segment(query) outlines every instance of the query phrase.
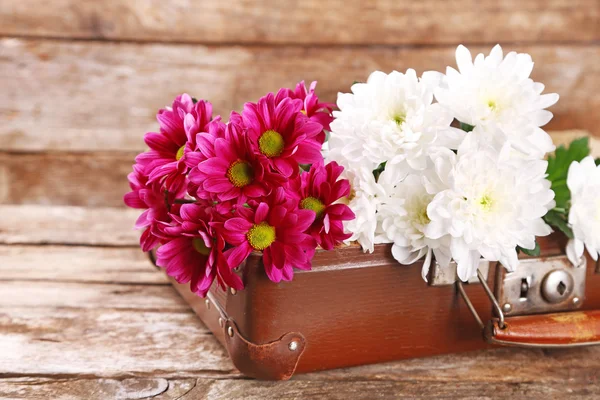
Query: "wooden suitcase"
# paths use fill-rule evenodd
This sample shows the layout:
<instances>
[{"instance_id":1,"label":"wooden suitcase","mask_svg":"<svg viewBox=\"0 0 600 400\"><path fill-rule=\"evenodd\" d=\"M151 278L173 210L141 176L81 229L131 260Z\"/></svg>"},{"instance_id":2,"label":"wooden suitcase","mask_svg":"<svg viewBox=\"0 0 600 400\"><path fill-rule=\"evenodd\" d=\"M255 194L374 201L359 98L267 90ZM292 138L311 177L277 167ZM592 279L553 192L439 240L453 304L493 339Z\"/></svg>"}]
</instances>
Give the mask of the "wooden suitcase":
<instances>
[{"instance_id":1,"label":"wooden suitcase","mask_svg":"<svg viewBox=\"0 0 600 400\"><path fill-rule=\"evenodd\" d=\"M600 313L591 310L600 310L600 276L597 265L589 258L577 269L569 263L564 254L566 237L556 234L546 238L538 238L542 249L542 257L523 259L521 272L509 274L494 263L488 263L487 283L454 284L455 277L444 276L442 271L432 269L427 284L421 277L421 262L408 266L400 265L393 259L388 245L377 245L373 254L366 254L357 246L343 247L331 252L318 251L314 258L312 271L295 271L294 281L275 284L268 279L262 268L259 256L253 254L239 270L245 284L244 291L211 290L206 300L191 293L188 285L171 282L228 351L235 366L246 375L260 379L289 379L293 374L402 359L473 350L500 344L507 345L542 347L588 345L600 341ZM496 285L495 295L486 293L485 287ZM549 285L553 294L543 294ZM464 300L459 294L464 289Z\"/></svg>"}]
</instances>

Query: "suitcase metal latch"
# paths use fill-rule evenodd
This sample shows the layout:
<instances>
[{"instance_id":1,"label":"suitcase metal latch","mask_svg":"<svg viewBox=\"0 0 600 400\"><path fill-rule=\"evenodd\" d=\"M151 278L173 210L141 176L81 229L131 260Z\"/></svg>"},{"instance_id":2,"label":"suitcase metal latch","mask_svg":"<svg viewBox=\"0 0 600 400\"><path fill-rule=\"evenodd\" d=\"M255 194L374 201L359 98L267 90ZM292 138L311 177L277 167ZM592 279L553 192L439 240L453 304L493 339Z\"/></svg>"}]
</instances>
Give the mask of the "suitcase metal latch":
<instances>
[{"instance_id":1,"label":"suitcase metal latch","mask_svg":"<svg viewBox=\"0 0 600 400\"><path fill-rule=\"evenodd\" d=\"M495 294L493 293L481 271L477 271L477 277L492 304L501 330L505 325L505 316L515 316L575 310L582 306L584 300L587 259L583 256L578 265L573 265L566 256L557 256L540 259L533 258L522 260L517 271L507 272L499 263L496 268ZM465 291L462 283L457 279L456 284L458 291L480 326L484 327L483 323Z\"/></svg>"},{"instance_id":2,"label":"suitcase metal latch","mask_svg":"<svg viewBox=\"0 0 600 400\"><path fill-rule=\"evenodd\" d=\"M586 268L586 258L582 258L578 265L573 265L565 255L540 259L523 259L515 272L509 272L499 266L496 270L495 296L505 315L510 316L524 315L574 310L582 306L585 294Z\"/></svg>"}]
</instances>

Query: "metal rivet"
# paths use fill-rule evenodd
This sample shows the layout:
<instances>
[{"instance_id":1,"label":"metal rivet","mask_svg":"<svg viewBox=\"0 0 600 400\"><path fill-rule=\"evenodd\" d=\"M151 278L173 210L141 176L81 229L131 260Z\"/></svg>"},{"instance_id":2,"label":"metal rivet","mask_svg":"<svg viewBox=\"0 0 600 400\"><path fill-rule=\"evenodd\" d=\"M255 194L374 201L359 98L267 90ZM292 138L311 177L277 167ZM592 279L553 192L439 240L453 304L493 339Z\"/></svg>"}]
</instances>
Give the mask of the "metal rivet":
<instances>
[{"instance_id":1,"label":"metal rivet","mask_svg":"<svg viewBox=\"0 0 600 400\"><path fill-rule=\"evenodd\" d=\"M210 309L210 301L211 300L207 299L205 301L206 308L209 309Z\"/></svg>"},{"instance_id":2,"label":"metal rivet","mask_svg":"<svg viewBox=\"0 0 600 400\"><path fill-rule=\"evenodd\" d=\"M574 305L578 305L580 302L580 298L578 297L574 297L572 300L572 301Z\"/></svg>"},{"instance_id":3,"label":"metal rivet","mask_svg":"<svg viewBox=\"0 0 600 400\"><path fill-rule=\"evenodd\" d=\"M219 316L218 322L220 327L222 328L224 326L224 322L222 318L220 317Z\"/></svg>"},{"instance_id":4,"label":"metal rivet","mask_svg":"<svg viewBox=\"0 0 600 400\"><path fill-rule=\"evenodd\" d=\"M298 348L298 343L295 341L293 341L289 343L288 347L290 351L296 351Z\"/></svg>"},{"instance_id":5,"label":"metal rivet","mask_svg":"<svg viewBox=\"0 0 600 400\"><path fill-rule=\"evenodd\" d=\"M503 311L507 313L509 313L512 309L512 305L509 303L505 303L503 306Z\"/></svg>"},{"instance_id":6,"label":"metal rivet","mask_svg":"<svg viewBox=\"0 0 600 400\"><path fill-rule=\"evenodd\" d=\"M235 336L234 335L234 331L232 327L230 325L227 330L228 335L231 337Z\"/></svg>"},{"instance_id":7,"label":"metal rivet","mask_svg":"<svg viewBox=\"0 0 600 400\"><path fill-rule=\"evenodd\" d=\"M230 291L232 295L235 295L237 293L236 289L232 288L230 288Z\"/></svg>"}]
</instances>

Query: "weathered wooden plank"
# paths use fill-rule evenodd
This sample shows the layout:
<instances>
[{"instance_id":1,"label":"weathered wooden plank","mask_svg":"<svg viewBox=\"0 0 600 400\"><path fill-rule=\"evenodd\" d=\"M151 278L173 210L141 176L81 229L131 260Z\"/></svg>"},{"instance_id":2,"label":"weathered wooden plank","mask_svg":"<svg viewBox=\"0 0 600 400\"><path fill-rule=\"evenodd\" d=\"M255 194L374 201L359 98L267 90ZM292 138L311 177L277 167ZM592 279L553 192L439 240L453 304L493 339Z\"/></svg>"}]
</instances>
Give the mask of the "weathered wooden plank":
<instances>
[{"instance_id":1,"label":"weathered wooden plank","mask_svg":"<svg viewBox=\"0 0 600 400\"><path fill-rule=\"evenodd\" d=\"M0 380L0 393L4 393L11 398L33 400L50 398L61 400L86 398L90 400L101 399L141 399L144 394L162 393L151 399L214 400L222 399L229 400L242 399L246 400L325 399L329 400L364 399L427 399L434 398L457 399L509 399L516 398L543 399L564 397L570 399L589 399L600 394L598 387L569 382L548 385L536 382L510 383L490 383L466 380L458 383L410 381L356 381L350 382L338 381L332 382L314 381L266 382L248 380L228 379L220 380L200 379L168 380L160 378L150 379L133 378L122 380L98 379L55 380L46 378L9 378Z\"/></svg>"},{"instance_id":2,"label":"weathered wooden plank","mask_svg":"<svg viewBox=\"0 0 600 400\"><path fill-rule=\"evenodd\" d=\"M537 382L503 383L492 383L467 380L458 382L386 381L363 381L341 382L308 381L264 382L248 380L199 380L196 385L182 400L211 399L243 400L298 399L326 399L330 400L363 399L429 399L433 398L464 399L510 399L521 398L545 400L549 398L589 399L600 396L600 386L569 382L548 384Z\"/></svg>"},{"instance_id":3,"label":"weathered wooden plank","mask_svg":"<svg viewBox=\"0 0 600 400\"><path fill-rule=\"evenodd\" d=\"M372 1L367 4L358 0L326 2L311 0L300 2L289 0L265 3L254 1L236 2L235 6L215 0L196 2L181 0L166 2L151 0L133 2L122 0L103 2L84 2L73 0L53 1L51 6L42 0L4 1L0 6L0 17L3 21L0 33L6 35L46 36L126 40L194 42L208 43L231 42L249 43L350 44L423 44L452 43L463 40L480 42L511 41L564 41L597 40L600 36L597 26L600 20L599 2L593 0L503 1L484 0L476 2L464 0L445 2L430 0L415 2L407 0L393 1Z\"/></svg>"},{"instance_id":4,"label":"weathered wooden plank","mask_svg":"<svg viewBox=\"0 0 600 400\"><path fill-rule=\"evenodd\" d=\"M138 248L118 248L75 246L44 246L0 245L0 280L84 282L146 284L169 284L165 274L154 267L147 255Z\"/></svg>"},{"instance_id":5,"label":"weathered wooden plank","mask_svg":"<svg viewBox=\"0 0 600 400\"><path fill-rule=\"evenodd\" d=\"M0 309L0 376L52 376L59 378L88 377L138 377L201 376L230 375L234 369L225 350L192 312L182 312L131 310L115 310L97 307L88 307L93 303L81 304L81 308L59 308L46 292L38 291L34 294L40 297L36 308L30 304L12 305L3 300ZM106 300L110 303L119 299L125 303L128 299L127 295L113 294ZM151 292L145 292L150 303L162 300ZM42 298L53 304L43 305Z\"/></svg>"},{"instance_id":6,"label":"weathered wooden plank","mask_svg":"<svg viewBox=\"0 0 600 400\"><path fill-rule=\"evenodd\" d=\"M234 380L168 380L168 391L152 399L171 399L176 398L184 400L204 399L225 399L229 400L242 399L252 400L289 399L370 399L423 399L428 398L469 399L508 399L512 398L545 399L563 396L570 399L588 399L599 393L596 387L577 386L570 383L563 385L559 384L547 385L532 383L490 385L484 382L473 382L467 381L452 385L442 382L435 383L382 381L334 382L315 381L311 382L266 382ZM4 386L11 398L44 399L80 399L82 394L89 400L112 398L138 399L142 393L159 391L167 381L159 379L131 379L123 381L105 380L69 380L56 382L48 379L29 378L25 379L0 379L0 391ZM181 397L173 397L181 392Z\"/></svg>"},{"instance_id":7,"label":"weathered wooden plank","mask_svg":"<svg viewBox=\"0 0 600 400\"><path fill-rule=\"evenodd\" d=\"M15 153L0 153L0 203L11 204L56 204L83 205L92 207L105 206L124 206L123 195L129 190L127 175L132 169L135 153L116 152L112 154L94 153L77 154L67 153L29 153L25 154Z\"/></svg>"},{"instance_id":8,"label":"weathered wooden plank","mask_svg":"<svg viewBox=\"0 0 600 400\"><path fill-rule=\"evenodd\" d=\"M74 282L62 282L26 281L0 281L0 295L4 298L1 305L8 307L30 307L83 308L93 309L97 308L161 310L174 311L187 311L190 307L177 294L172 287L165 285L123 284L97 284Z\"/></svg>"},{"instance_id":9,"label":"weathered wooden plank","mask_svg":"<svg viewBox=\"0 0 600 400\"><path fill-rule=\"evenodd\" d=\"M107 150L142 151L144 147L142 134L157 129L154 114L177 94L185 91L212 101L217 112L226 115L233 109L240 110L244 102L256 100L265 93L283 86L290 87L300 80L318 80L321 98L334 102L338 91L348 91L352 81L363 80L375 69L387 71L412 67L421 72L432 69L445 70L446 65L454 65L454 46L418 47L304 47L226 46L222 47L179 45L4 39L0 41L0 82L4 95L0 99L0 149L21 151L58 150L90 151ZM530 52L536 61L533 77L546 84L547 91L560 93L562 99L552 109L556 118L549 124L548 129L586 129L600 136L600 94L598 89L600 76L600 46L592 45L510 45L507 49ZM474 46L473 51L489 51L490 46ZM113 174L124 173L126 168L118 166Z\"/></svg>"},{"instance_id":10,"label":"weathered wooden plank","mask_svg":"<svg viewBox=\"0 0 600 400\"><path fill-rule=\"evenodd\" d=\"M456 382L473 380L491 383L510 382L514 383L525 382L559 383L568 380L577 381L583 384L600 384L600 347L594 347L554 350L541 350L506 348L444 355L427 358L420 358L396 362L339 369L295 376L296 380L366 380L442 382Z\"/></svg>"},{"instance_id":11,"label":"weathered wooden plank","mask_svg":"<svg viewBox=\"0 0 600 400\"><path fill-rule=\"evenodd\" d=\"M61 206L29 205L25 206L15 205L0 205L0 243L7 244L60 244L85 245L134 246L138 244L139 233L133 230L134 222L140 214L139 210L123 208L89 208L69 206Z\"/></svg>"},{"instance_id":12,"label":"weathered wooden plank","mask_svg":"<svg viewBox=\"0 0 600 400\"><path fill-rule=\"evenodd\" d=\"M146 399L161 400L178 399L190 391L196 385L196 379L181 379L145 378L107 379L87 379L73 378L57 379L34 377L26 378L8 378L0 379L0 394L3 399L13 399L42 400L50 399L57 400L78 400L85 399L89 400L100 399Z\"/></svg>"}]
</instances>

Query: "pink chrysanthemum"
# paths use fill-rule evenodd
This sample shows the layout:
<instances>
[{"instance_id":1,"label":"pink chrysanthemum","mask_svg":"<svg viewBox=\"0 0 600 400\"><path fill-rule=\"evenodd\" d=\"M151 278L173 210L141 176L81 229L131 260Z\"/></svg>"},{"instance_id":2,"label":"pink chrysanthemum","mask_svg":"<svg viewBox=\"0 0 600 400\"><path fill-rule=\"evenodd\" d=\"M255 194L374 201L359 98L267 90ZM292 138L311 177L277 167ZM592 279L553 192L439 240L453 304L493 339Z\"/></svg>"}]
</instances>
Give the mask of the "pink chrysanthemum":
<instances>
[{"instance_id":1,"label":"pink chrysanthemum","mask_svg":"<svg viewBox=\"0 0 600 400\"><path fill-rule=\"evenodd\" d=\"M323 129L322 125L310 120L302 112L303 103L299 99L283 98L280 102L276 102L274 94L270 93L255 103L246 103L242 115L244 127L255 152L261 155L264 161L285 177L296 176L299 172L299 164L309 164L322 162L322 157L320 152L321 144L315 139Z\"/></svg>"},{"instance_id":2,"label":"pink chrysanthemum","mask_svg":"<svg viewBox=\"0 0 600 400\"><path fill-rule=\"evenodd\" d=\"M326 165L313 165L310 170L289 183L288 192L293 196L297 196L300 208L315 211L316 217L308 230L308 232L324 250L331 250L343 241L349 238L351 234L344 233L343 221L351 220L356 217L348 206L337 202L342 198L350 196L350 184L347 179L338 179L344 168L335 162L331 162Z\"/></svg>"},{"instance_id":3,"label":"pink chrysanthemum","mask_svg":"<svg viewBox=\"0 0 600 400\"><path fill-rule=\"evenodd\" d=\"M135 224L135 229L144 229L140 239L140 244L143 251L149 251L158 246L161 242L156 230L158 224L171 222L171 218L167 204L168 201L172 201L179 193L169 193L167 199L165 192L160 184L156 182L148 184L145 172L146 166L141 164L135 164L133 167L133 172L128 175L128 179L132 190L124 196L124 201L126 205L132 208L145 209L138 219ZM173 205L172 208L178 208L178 205Z\"/></svg>"},{"instance_id":4,"label":"pink chrysanthemum","mask_svg":"<svg viewBox=\"0 0 600 400\"><path fill-rule=\"evenodd\" d=\"M224 240L210 224L213 217L210 209L206 205L194 204L184 204L180 210L180 215L173 215L173 222L169 225L162 227L161 231L171 238L157 250L157 265L165 268L168 275L173 277L179 283L190 283L191 290L200 296L205 297L215 279L221 288L231 287L239 290L243 289L243 282L232 270L223 254L225 244Z\"/></svg>"},{"instance_id":5,"label":"pink chrysanthemum","mask_svg":"<svg viewBox=\"0 0 600 400\"><path fill-rule=\"evenodd\" d=\"M280 89L276 96L276 102L278 103L284 98L288 97L294 99L299 99L303 101L303 106L302 111L308 116L310 120L318 123L322 125L323 129L316 138L322 145L326 138L325 130L330 131L330 125L334 118L332 114L335 104L320 102L315 92L317 82L313 81L307 91L307 89L304 81L300 81L293 92L291 89L284 88Z\"/></svg>"},{"instance_id":6,"label":"pink chrysanthemum","mask_svg":"<svg viewBox=\"0 0 600 400\"><path fill-rule=\"evenodd\" d=\"M237 119L233 118L227 125L220 123L220 130L225 132L212 132L210 140L204 133L198 136L203 136L198 142L199 151L206 160L200 162L198 166L192 169L189 176L190 181L197 186L196 194L201 198L225 201L236 199L239 204L245 203L247 198L255 198L267 195L273 187L279 186L286 181L281 176L273 172L253 153Z\"/></svg>"},{"instance_id":7,"label":"pink chrysanthemum","mask_svg":"<svg viewBox=\"0 0 600 400\"><path fill-rule=\"evenodd\" d=\"M311 269L311 261L315 251L316 243L312 237L304 232L314 220L315 213L308 210L292 209L280 204L270 206L266 202L261 202L254 208L239 207L236 212L237 216L226 221L222 226L222 233L226 241L235 247L226 251L230 267L236 267L244 261L252 251L262 251L263 255L262 259L266 274L272 282L288 281L293 278L293 267L306 270Z\"/></svg>"},{"instance_id":8,"label":"pink chrysanthemum","mask_svg":"<svg viewBox=\"0 0 600 400\"><path fill-rule=\"evenodd\" d=\"M189 167L186 162L186 153L196 150L196 133L207 130L207 126L212 118L212 104L201 100L195 103L193 99L187 94L182 94L175 99L171 108L161 109L157 115L160 126L160 133L150 132L144 136L145 143L150 147L150 151L141 154L136 157L136 162L147 165L146 173L149 177L149 182L164 181L166 188L170 191L179 191L186 182L185 175L188 171Z\"/></svg>"}]
</instances>

